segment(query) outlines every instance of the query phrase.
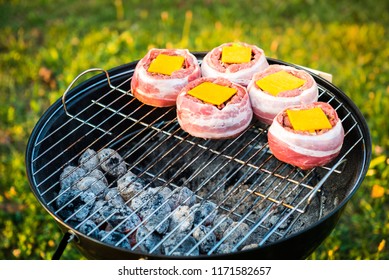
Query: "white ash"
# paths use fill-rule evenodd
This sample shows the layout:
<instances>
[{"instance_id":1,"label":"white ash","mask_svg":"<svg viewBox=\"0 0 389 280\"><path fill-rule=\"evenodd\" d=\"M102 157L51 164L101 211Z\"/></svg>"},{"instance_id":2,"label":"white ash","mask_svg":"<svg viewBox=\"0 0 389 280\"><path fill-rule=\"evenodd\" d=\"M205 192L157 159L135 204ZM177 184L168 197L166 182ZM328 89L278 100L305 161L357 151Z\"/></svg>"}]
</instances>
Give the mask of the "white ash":
<instances>
[{"instance_id":1,"label":"white ash","mask_svg":"<svg viewBox=\"0 0 389 280\"><path fill-rule=\"evenodd\" d=\"M125 205L125 201L123 199L119 194L117 190L118 189L106 189L105 191L104 198L105 200L110 202L115 208L120 208L124 206Z\"/></svg>"},{"instance_id":2,"label":"white ash","mask_svg":"<svg viewBox=\"0 0 389 280\"><path fill-rule=\"evenodd\" d=\"M155 230L156 231L161 234L166 233L169 227L170 218L167 218L171 212L171 208L164 198L164 196L160 194L156 188L149 188L141 193L131 201L131 208L139 214L143 221L146 228L151 231Z\"/></svg>"},{"instance_id":3,"label":"white ash","mask_svg":"<svg viewBox=\"0 0 389 280\"><path fill-rule=\"evenodd\" d=\"M99 232L99 239L103 242L113 246L118 246L125 249L131 249L131 246L129 241L124 234L117 232L111 232L103 231L103 230ZM116 243L121 242L118 244Z\"/></svg>"},{"instance_id":4,"label":"white ash","mask_svg":"<svg viewBox=\"0 0 389 280\"><path fill-rule=\"evenodd\" d=\"M92 238L93 238L97 239L99 236L99 229L98 229L96 224L91 220L86 220L88 221L83 222L81 226L79 227L79 231Z\"/></svg>"},{"instance_id":5,"label":"white ash","mask_svg":"<svg viewBox=\"0 0 389 280\"><path fill-rule=\"evenodd\" d=\"M229 228L234 221L234 220L225 214L220 214L218 215L217 215L214 221L214 233L217 238L218 239L220 240L223 236L224 232Z\"/></svg>"},{"instance_id":6,"label":"white ash","mask_svg":"<svg viewBox=\"0 0 389 280\"><path fill-rule=\"evenodd\" d=\"M196 197L193 191L188 188L185 186L183 187L178 187L174 189L172 194L170 198L169 199L169 204L172 210L176 208L180 205L185 205L190 207L194 205L196 202Z\"/></svg>"},{"instance_id":7,"label":"white ash","mask_svg":"<svg viewBox=\"0 0 389 280\"><path fill-rule=\"evenodd\" d=\"M224 233L223 238L226 237L224 243L227 243L233 246L234 246L240 242L248 233L250 229L250 228L247 224L243 222L239 224L238 222L233 222L230 226L228 230ZM242 246L246 246L245 242L243 242Z\"/></svg>"},{"instance_id":8,"label":"white ash","mask_svg":"<svg viewBox=\"0 0 389 280\"><path fill-rule=\"evenodd\" d=\"M213 221L217 214L216 208L216 204L210 201L206 200L205 200L200 203L198 203L192 206L191 209L194 215L194 225L202 224L206 226L211 225L212 225Z\"/></svg>"},{"instance_id":9,"label":"white ash","mask_svg":"<svg viewBox=\"0 0 389 280\"><path fill-rule=\"evenodd\" d=\"M175 233L187 233L192 229L193 225L194 217L193 212L191 212L189 206L185 205L181 206L178 206L172 213L170 222L169 231L175 231Z\"/></svg>"},{"instance_id":10,"label":"white ash","mask_svg":"<svg viewBox=\"0 0 389 280\"><path fill-rule=\"evenodd\" d=\"M161 236L158 234L154 232L150 232L146 227L142 226L141 226L137 229L135 238L137 244L139 243L138 247L141 252L144 252L149 253L161 240ZM153 254L160 254L160 246L153 251Z\"/></svg>"},{"instance_id":11,"label":"white ash","mask_svg":"<svg viewBox=\"0 0 389 280\"><path fill-rule=\"evenodd\" d=\"M198 256L199 254L199 249L197 245L196 247L196 241L192 236L188 236L183 233L179 233L181 234L174 234L172 235L166 240L162 243L162 253L166 255L177 256L185 256L188 252L194 248L192 252L188 255L191 256ZM175 250L174 248L181 242L182 242Z\"/></svg>"},{"instance_id":12,"label":"white ash","mask_svg":"<svg viewBox=\"0 0 389 280\"><path fill-rule=\"evenodd\" d=\"M96 169L99 168L100 164L100 162L96 152L92 149L88 148L79 158L78 162L80 167L87 171L91 171Z\"/></svg>"},{"instance_id":13,"label":"white ash","mask_svg":"<svg viewBox=\"0 0 389 280\"><path fill-rule=\"evenodd\" d=\"M215 234L210 230L212 229L203 225L198 225L200 226L196 227L192 235L196 240L196 241L200 241L201 240L205 237L205 239L201 242L199 247L200 251L200 252L205 254L207 253L215 246L216 242L216 238Z\"/></svg>"},{"instance_id":14,"label":"white ash","mask_svg":"<svg viewBox=\"0 0 389 280\"><path fill-rule=\"evenodd\" d=\"M107 185L106 185L100 180L94 177L90 177L89 176L82 178L75 186L78 190L82 191L86 191L87 190L93 193L98 197L102 196L107 188Z\"/></svg>"},{"instance_id":15,"label":"white ash","mask_svg":"<svg viewBox=\"0 0 389 280\"><path fill-rule=\"evenodd\" d=\"M66 167L65 167L60 175L60 180L59 180L61 188L64 189L70 188L82 178L86 176L86 171L81 168L70 165Z\"/></svg>"},{"instance_id":16,"label":"white ash","mask_svg":"<svg viewBox=\"0 0 389 280\"><path fill-rule=\"evenodd\" d=\"M109 148L105 148L98 152L98 156L100 163L101 169L111 176L118 177L124 175L127 171L126 165L122 157L114 150Z\"/></svg>"},{"instance_id":17,"label":"white ash","mask_svg":"<svg viewBox=\"0 0 389 280\"><path fill-rule=\"evenodd\" d=\"M96 178L107 186L108 186L108 181L104 174L101 170L97 169L93 169L95 170L89 171L89 173L87 173L87 176L91 177L95 177Z\"/></svg>"},{"instance_id":18,"label":"white ash","mask_svg":"<svg viewBox=\"0 0 389 280\"><path fill-rule=\"evenodd\" d=\"M259 247L258 244L257 244L251 243L253 244L249 244L245 246L241 249L242 251L246 250L255 249Z\"/></svg>"},{"instance_id":19,"label":"white ash","mask_svg":"<svg viewBox=\"0 0 389 280\"><path fill-rule=\"evenodd\" d=\"M117 189L125 201L129 201L139 193L145 189L146 185L143 180L137 177L134 173L129 170L124 174L124 175L117 180Z\"/></svg>"}]
</instances>

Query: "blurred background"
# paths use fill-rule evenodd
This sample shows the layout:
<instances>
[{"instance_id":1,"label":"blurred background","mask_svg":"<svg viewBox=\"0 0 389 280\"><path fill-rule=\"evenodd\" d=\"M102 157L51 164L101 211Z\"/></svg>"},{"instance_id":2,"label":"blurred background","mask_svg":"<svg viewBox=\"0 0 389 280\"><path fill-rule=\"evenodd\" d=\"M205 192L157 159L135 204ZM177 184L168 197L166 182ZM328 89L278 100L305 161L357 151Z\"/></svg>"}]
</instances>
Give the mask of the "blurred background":
<instances>
[{"instance_id":1,"label":"blurred background","mask_svg":"<svg viewBox=\"0 0 389 280\"><path fill-rule=\"evenodd\" d=\"M270 57L324 71L333 74L333 83L348 95L361 110L370 128L373 145L373 155L367 176L356 194L350 201L335 230L309 258L314 259L389 259L389 131L388 127L389 107L389 1L335 0L298 0L284 1L278 0L256 1L216 0L133 1L117 0L55 0L0 0L0 259L50 259L60 241L62 234L54 221L33 196L26 175L24 159L26 145L32 129L46 109L59 98L70 83L81 72L92 67L108 69L139 59L152 47L165 48L187 48L192 51L207 51L225 42L242 41L259 46ZM65 251L62 259L83 259L82 255L71 244Z\"/></svg>"}]
</instances>

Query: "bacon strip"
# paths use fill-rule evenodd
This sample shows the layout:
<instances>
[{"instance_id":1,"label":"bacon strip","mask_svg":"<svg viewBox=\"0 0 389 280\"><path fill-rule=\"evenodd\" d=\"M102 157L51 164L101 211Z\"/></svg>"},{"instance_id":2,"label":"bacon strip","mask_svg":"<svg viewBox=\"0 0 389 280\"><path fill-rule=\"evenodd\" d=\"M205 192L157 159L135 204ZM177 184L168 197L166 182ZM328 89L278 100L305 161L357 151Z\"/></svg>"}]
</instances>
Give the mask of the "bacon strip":
<instances>
[{"instance_id":1,"label":"bacon strip","mask_svg":"<svg viewBox=\"0 0 389 280\"><path fill-rule=\"evenodd\" d=\"M268 141L269 147L275 157L281 161L300 167L302 169L309 169L318 166L323 166L338 156L343 144L344 136L344 130L336 112L329 104L322 102L316 102L310 105L294 106L288 108L306 108L321 107L329 119L333 127L331 129L327 129L313 133L296 131L289 127L286 117L286 109L282 111L277 115L269 129L268 134Z\"/></svg>"},{"instance_id":2,"label":"bacon strip","mask_svg":"<svg viewBox=\"0 0 389 280\"><path fill-rule=\"evenodd\" d=\"M258 119L267 124L271 124L275 116L281 111L287 107L290 106L302 104L309 104L318 100L318 88L316 83L312 76L303 70L299 70L289 66L273 64L264 70L255 74L254 75L248 86L248 90L253 109L253 113ZM283 70L297 77L306 81L304 85L300 88L279 93L276 97L260 89L256 83L256 81L276 72L282 71Z\"/></svg>"},{"instance_id":3,"label":"bacon strip","mask_svg":"<svg viewBox=\"0 0 389 280\"><path fill-rule=\"evenodd\" d=\"M230 46L236 43L225 43L213 49L208 53L204 56L201 68L203 78L204 77L222 77L227 79L231 81L242 85L247 86L251 79L254 74L259 71L263 70L269 66L268 61L267 61L263 50L256 46L245 43L237 43L243 46L250 47L252 50L252 59L249 63L233 64L225 64L221 62L222 50L224 46Z\"/></svg>"},{"instance_id":4,"label":"bacon strip","mask_svg":"<svg viewBox=\"0 0 389 280\"><path fill-rule=\"evenodd\" d=\"M177 119L182 129L193 136L209 139L223 139L236 137L246 129L250 123L253 115L248 94L245 88L226 79L222 78L200 78L190 83L182 90L177 99ZM232 87L238 90L234 96L223 105L219 107L202 101L186 93L203 82L212 82L219 85Z\"/></svg>"},{"instance_id":5,"label":"bacon strip","mask_svg":"<svg viewBox=\"0 0 389 280\"><path fill-rule=\"evenodd\" d=\"M195 56L186 49L151 49L138 63L136 67L132 78L131 85L132 94L139 100L145 104L157 107L166 107L175 105L177 96L183 87L187 85L190 82L200 77L201 73L200 67L198 61ZM183 56L185 60L183 68L172 73L171 76L161 74L157 74L148 72L149 65L160 53L168 55L178 55Z\"/></svg>"}]
</instances>

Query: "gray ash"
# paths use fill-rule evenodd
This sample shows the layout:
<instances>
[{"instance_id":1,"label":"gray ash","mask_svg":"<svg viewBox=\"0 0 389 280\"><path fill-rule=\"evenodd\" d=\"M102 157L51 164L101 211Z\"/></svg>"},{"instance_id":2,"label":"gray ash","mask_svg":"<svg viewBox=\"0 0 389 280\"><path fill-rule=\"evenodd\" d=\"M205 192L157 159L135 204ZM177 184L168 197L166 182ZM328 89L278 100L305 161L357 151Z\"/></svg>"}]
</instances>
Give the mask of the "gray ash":
<instances>
[{"instance_id":1,"label":"gray ash","mask_svg":"<svg viewBox=\"0 0 389 280\"><path fill-rule=\"evenodd\" d=\"M192 206L191 211L193 212L194 216L194 225L203 224L207 226L212 225L213 221L217 214L216 208L216 204L215 203L210 201L205 200L201 202L203 203L199 203Z\"/></svg>"},{"instance_id":2,"label":"gray ash","mask_svg":"<svg viewBox=\"0 0 389 280\"><path fill-rule=\"evenodd\" d=\"M217 238L218 239L220 240L223 236L223 235L231 225L234 221L233 219L225 214L221 214L217 216L216 217L214 221L214 233Z\"/></svg>"},{"instance_id":3,"label":"gray ash","mask_svg":"<svg viewBox=\"0 0 389 280\"><path fill-rule=\"evenodd\" d=\"M199 254L199 249L197 245L196 247L196 241L192 236L188 236L183 233L179 233L181 234L174 234L172 235L166 240L162 243L162 253L167 255L176 256L185 256L189 251L193 249L193 251L188 255L193 256L198 256Z\"/></svg>"},{"instance_id":4,"label":"gray ash","mask_svg":"<svg viewBox=\"0 0 389 280\"><path fill-rule=\"evenodd\" d=\"M98 239L100 230L98 229L96 224L91 220L86 220L86 221L82 223L83 224L79 227L79 231L92 238Z\"/></svg>"},{"instance_id":5,"label":"gray ash","mask_svg":"<svg viewBox=\"0 0 389 280\"><path fill-rule=\"evenodd\" d=\"M122 157L114 150L109 148L105 148L98 152L98 156L101 168L104 171L108 174L112 176L117 177L125 174L127 171L126 165Z\"/></svg>"},{"instance_id":6,"label":"gray ash","mask_svg":"<svg viewBox=\"0 0 389 280\"><path fill-rule=\"evenodd\" d=\"M189 206L185 205L181 206L178 206L172 213L170 222L169 231L175 231L175 233L187 233L192 229L194 220L194 215L192 211L191 213Z\"/></svg>"},{"instance_id":7,"label":"gray ash","mask_svg":"<svg viewBox=\"0 0 389 280\"><path fill-rule=\"evenodd\" d=\"M142 226L137 229L136 236L136 242L138 245L138 250L140 250L140 252L144 252L148 253L162 240L161 235L160 235L155 232L150 232L146 227ZM161 254L159 246L155 251L152 252L155 254Z\"/></svg>"},{"instance_id":8,"label":"gray ash","mask_svg":"<svg viewBox=\"0 0 389 280\"><path fill-rule=\"evenodd\" d=\"M87 171L90 171L98 169L100 165L100 162L98 157L96 151L93 150L88 148L80 157L78 161L80 167Z\"/></svg>"},{"instance_id":9,"label":"gray ash","mask_svg":"<svg viewBox=\"0 0 389 280\"><path fill-rule=\"evenodd\" d=\"M93 206L96 199L96 195L91 192L82 192L76 189L72 189L64 190L66 189L61 189L58 199L57 198L56 203L59 209L59 215L65 219L69 219L75 221L81 221L85 220L88 216L90 211Z\"/></svg>"},{"instance_id":10,"label":"gray ash","mask_svg":"<svg viewBox=\"0 0 389 280\"><path fill-rule=\"evenodd\" d=\"M97 196L95 197L100 197L105 193L103 192L107 189L107 185L104 184L103 181L99 180L95 177L90 177L88 176L83 178L76 184L75 188L76 188L81 191L88 191L93 193Z\"/></svg>"},{"instance_id":11,"label":"gray ash","mask_svg":"<svg viewBox=\"0 0 389 280\"><path fill-rule=\"evenodd\" d=\"M196 227L193 233L193 237L197 240L195 241L201 241L200 245L199 246L200 252L204 254L208 253L215 245L216 243L216 237L215 235L210 228L203 225L198 225L200 226Z\"/></svg>"},{"instance_id":12,"label":"gray ash","mask_svg":"<svg viewBox=\"0 0 389 280\"><path fill-rule=\"evenodd\" d=\"M134 173L129 170L124 174L124 175L117 180L117 189L118 191L125 201L129 201L139 193L143 191L145 188L145 182L141 179L137 177Z\"/></svg>"},{"instance_id":13,"label":"gray ash","mask_svg":"<svg viewBox=\"0 0 389 280\"><path fill-rule=\"evenodd\" d=\"M59 180L61 189L66 189L70 188L81 179L86 176L86 171L82 168L70 165L66 167L65 167L60 175L60 179Z\"/></svg>"},{"instance_id":14,"label":"gray ash","mask_svg":"<svg viewBox=\"0 0 389 280\"><path fill-rule=\"evenodd\" d=\"M157 188L149 188L141 193L131 201L131 208L139 214L143 221L146 228L151 231L156 230L159 234L166 233L169 227L170 218L166 219L169 215L171 213L171 209L169 205L166 201L163 195L159 193Z\"/></svg>"},{"instance_id":15,"label":"gray ash","mask_svg":"<svg viewBox=\"0 0 389 280\"><path fill-rule=\"evenodd\" d=\"M172 195L169 199L169 206L170 204L172 210L176 208L180 205L185 205L190 207L194 205L196 202L196 197L193 191L188 188L185 186L183 187L176 187L173 191Z\"/></svg>"},{"instance_id":16,"label":"gray ash","mask_svg":"<svg viewBox=\"0 0 389 280\"><path fill-rule=\"evenodd\" d=\"M99 234L99 239L103 242L113 246L117 246L126 249L131 249L130 241L127 239L126 235L123 234L118 232L109 231L100 231Z\"/></svg>"}]
</instances>

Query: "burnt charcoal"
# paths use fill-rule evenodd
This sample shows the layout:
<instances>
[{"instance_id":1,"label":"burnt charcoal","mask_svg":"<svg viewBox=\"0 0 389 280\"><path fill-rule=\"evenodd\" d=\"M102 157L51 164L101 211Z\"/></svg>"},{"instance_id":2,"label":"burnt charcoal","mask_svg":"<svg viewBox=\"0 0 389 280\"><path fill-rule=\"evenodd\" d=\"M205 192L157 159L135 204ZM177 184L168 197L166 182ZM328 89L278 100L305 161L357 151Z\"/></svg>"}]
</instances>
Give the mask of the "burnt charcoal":
<instances>
[{"instance_id":1,"label":"burnt charcoal","mask_svg":"<svg viewBox=\"0 0 389 280\"><path fill-rule=\"evenodd\" d=\"M106 221L114 230L119 232L126 233L133 231L141 222L139 216L131 210L128 206L124 205L123 207L119 208L115 208L112 204L108 203L103 209L102 213Z\"/></svg>"},{"instance_id":2,"label":"burnt charcoal","mask_svg":"<svg viewBox=\"0 0 389 280\"><path fill-rule=\"evenodd\" d=\"M80 167L89 172L90 171L97 169L100 165L100 162L96 152L92 149L88 148L80 157L78 161L80 166Z\"/></svg>"},{"instance_id":3,"label":"burnt charcoal","mask_svg":"<svg viewBox=\"0 0 389 280\"><path fill-rule=\"evenodd\" d=\"M226 243L221 244L216 250L216 253L219 254L226 254L231 253L234 247L233 245Z\"/></svg>"},{"instance_id":4,"label":"burnt charcoal","mask_svg":"<svg viewBox=\"0 0 389 280\"><path fill-rule=\"evenodd\" d=\"M117 180L117 189L122 197L125 201L129 201L140 192L144 190L146 185L143 180L139 178L133 173L129 170L128 170L126 174L125 174Z\"/></svg>"},{"instance_id":5,"label":"burnt charcoal","mask_svg":"<svg viewBox=\"0 0 389 280\"><path fill-rule=\"evenodd\" d=\"M98 156L102 170L106 172L110 175L116 177L118 177L124 175L127 171L126 165L121 156L114 150L109 148L106 148L98 152Z\"/></svg>"},{"instance_id":6,"label":"burnt charcoal","mask_svg":"<svg viewBox=\"0 0 389 280\"><path fill-rule=\"evenodd\" d=\"M75 184L82 178L86 176L86 171L83 169L79 167L71 166L66 166L60 175L60 179L59 181L62 189L66 189L72 187L74 183Z\"/></svg>"},{"instance_id":7,"label":"burnt charcoal","mask_svg":"<svg viewBox=\"0 0 389 280\"><path fill-rule=\"evenodd\" d=\"M99 200L97 200L94 205L90 212L91 212L91 220L95 222L97 224L99 224L105 221L105 218L103 214L106 207L108 207L108 202L101 199Z\"/></svg>"},{"instance_id":8,"label":"burnt charcoal","mask_svg":"<svg viewBox=\"0 0 389 280\"><path fill-rule=\"evenodd\" d=\"M174 234L170 236L167 240L162 243L162 253L167 255L176 256L186 256L188 252L194 248L192 252L188 255L191 256L198 256L199 254L199 249L197 245L196 247L196 241L192 236L188 236L183 233L179 233L181 234ZM175 250L174 248L181 242L182 242Z\"/></svg>"},{"instance_id":9,"label":"burnt charcoal","mask_svg":"<svg viewBox=\"0 0 389 280\"><path fill-rule=\"evenodd\" d=\"M191 209L194 215L194 225L199 225L197 224L201 223L206 226L210 225L214 222L213 221L217 214L217 211L215 210L216 206L216 204L210 201L204 201L201 203L199 203L192 206Z\"/></svg>"},{"instance_id":10,"label":"burnt charcoal","mask_svg":"<svg viewBox=\"0 0 389 280\"><path fill-rule=\"evenodd\" d=\"M224 214L219 214L221 215L217 215L214 221L214 225L215 229L214 228L214 233L217 239L220 240L223 236L224 234L234 221L228 216Z\"/></svg>"},{"instance_id":11,"label":"burnt charcoal","mask_svg":"<svg viewBox=\"0 0 389 280\"><path fill-rule=\"evenodd\" d=\"M185 206L178 206L172 213L170 222L169 231L175 231L175 234L182 232L183 233L187 233L191 230L193 226L194 216L192 212L190 212L190 208L188 206L184 205Z\"/></svg>"},{"instance_id":12,"label":"burnt charcoal","mask_svg":"<svg viewBox=\"0 0 389 280\"><path fill-rule=\"evenodd\" d=\"M247 224L243 222L237 226L237 224L239 223L237 222L233 222L223 236L223 238L226 237L224 243L227 243L233 246L234 246L240 242L248 233L250 229L248 225ZM243 242L243 247L245 244L245 242ZM235 226L236 226L238 227L236 229Z\"/></svg>"},{"instance_id":13,"label":"burnt charcoal","mask_svg":"<svg viewBox=\"0 0 389 280\"><path fill-rule=\"evenodd\" d=\"M91 171L86 175L90 177L94 177L96 178L100 181L107 186L108 186L108 181L104 174L101 170L97 169L95 169Z\"/></svg>"},{"instance_id":14,"label":"burnt charcoal","mask_svg":"<svg viewBox=\"0 0 389 280\"><path fill-rule=\"evenodd\" d=\"M197 240L195 241L200 241L201 239L205 237L205 239L201 242L199 247L200 251L200 252L205 254L207 253L215 246L216 242L216 237L214 233L213 232L212 233L210 228L203 225L199 225L194 231L192 235Z\"/></svg>"},{"instance_id":15,"label":"burnt charcoal","mask_svg":"<svg viewBox=\"0 0 389 280\"><path fill-rule=\"evenodd\" d=\"M88 221L83 222L81 226L79 227L79 231L92 238L98 239L99 235L99 229L98 229L96 224L91 220L86 220Z\"/></svg>"},{"instance_id":16,"label":"burnt charcoal","mask_svg":"<svg viewBox=\"0 0 389 280\"><path fill-rule=\"evenodd\" d=\"M131 201L131 208L135 211L137 211L139 215L142 219L146 228L151 231L156 230L159 234L165 233L169 227L170 218L166 219L171 212L171 208L162 195L158 192L158 188L149 188L141 193Z\"/></svg>"},{"instance_id":17,"label":"burnt charcoal","mask_svg":"<svg viewBox=\"0 0 389 280\"><path fill-rule=\"evenodd\" d=\"M176 208L180 205L186 205L190 207L194 205L196 202L196 197L193 191L186 187L178 187L174 189L172 194L170 198L169 199L169 204L172 210Z\"/></svg>"},{"instance_id":18,"label":"burnt charcoal","mask_svg":"<svg viewBox=\"0 0 389 280\"><path fill-rule=\"evenodd\" d=\"M102 196L107 187L103 182L94 177L88 177L90 176L82 178L76 185L76 188L81 191L85 191L87 190L94 193L97 197Z\"/></svg>"},{"instance_id":19,"label":"burnt charcoal","mask_svg":"<svg viewBox=\"0 0 389 280\"><path fill-rule=\"evenodd\" d=\"M117 246L126 249L131 249L130 243L126 236L123 234L118 232L114 232L100 231L99 234L99 239L103 242L110 245L115 246ZM116 243L121 242L118 244Z\"/></svg>"},{"instance_id":20,"label":"burnt charcoal","mask_svg":"<svg viewBox=\"0 0 389 280\"><path fill-rule=\"evenodd\" d=\"M156 232L150 232L146 227L142 226L137 229L136 236L136 242L138 245L139 250L145 253L149 253L161 240L161 236L160 235L155 233ZM160 254L160 249L158 246L153 252L153 254Z\"/></svg>"},{"instance_id":21,"label":"burnt charcoal","mask_svg":"<svg viewBox=\"0 0 389 280\"><path fill-rule=\"evenodd\" d=\"M106 189L104 196L104 199L110 203L116 208L120 208L124 206L125 204L125 202L116 189Z\"/></svg>"},{"instance_id":22,"label":"burnt charcoal","mask_svg":"<svg viewBox=\"0 0 389 280\"><path fill-rule=\"evenodd\" d=\"M88 216L91 209L96 199L96 195L93 193L88 191L86 192L82 192L78 190L74 189L65 190L61 189L58 199L56 201L58 208L64 208L58 213L65 219L71 218L69 219L76 221L82 221Z\"/></svg>"}]
</instances>

